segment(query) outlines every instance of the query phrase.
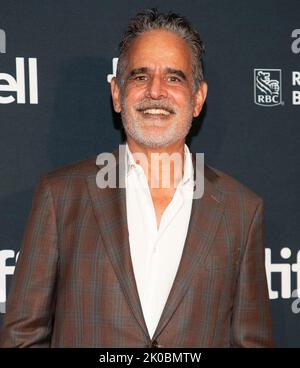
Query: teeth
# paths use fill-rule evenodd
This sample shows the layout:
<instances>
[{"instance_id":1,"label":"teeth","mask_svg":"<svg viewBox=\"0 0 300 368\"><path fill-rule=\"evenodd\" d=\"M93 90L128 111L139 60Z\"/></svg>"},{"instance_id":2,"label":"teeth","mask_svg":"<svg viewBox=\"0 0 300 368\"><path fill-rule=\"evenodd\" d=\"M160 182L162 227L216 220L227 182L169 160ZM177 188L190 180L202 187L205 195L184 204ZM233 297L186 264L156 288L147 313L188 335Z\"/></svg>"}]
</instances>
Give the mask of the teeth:
<instances>
[{"instance_id":1,"label":"teeth","mask_svg":"<svg viewBox=\"0 0 300 368\"><path fill-rule=\"evenodd\" d=\"M144 110L143 113L148 114L155 114L170 115L170 112L167 111L163 109L146 109L148 110Z\"/></svg>"}]
</instances>

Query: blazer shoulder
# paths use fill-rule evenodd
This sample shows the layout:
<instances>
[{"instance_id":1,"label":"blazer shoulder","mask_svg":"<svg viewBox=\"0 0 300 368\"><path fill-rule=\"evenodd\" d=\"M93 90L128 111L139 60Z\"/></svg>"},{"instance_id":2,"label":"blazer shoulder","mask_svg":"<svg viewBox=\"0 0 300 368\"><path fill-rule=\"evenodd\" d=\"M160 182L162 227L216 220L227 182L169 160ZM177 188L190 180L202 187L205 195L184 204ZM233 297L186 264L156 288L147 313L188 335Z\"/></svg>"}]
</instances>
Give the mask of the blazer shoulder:
<instances>
[{"instance_id":1,"label":"blazer shoulder","mask_svg":"<svg viewBox=\"0 0 300 368\"><path fill-rule=\"evenodd\" d=\"M78 161L67 164L59 167L51 171L44 175L46 177L51 180L52 178L52 180L56 178L77 178L84 177L95 174L97 171L96 161L97 155L94 155L94 156Z\"/></svg>"},{"instance_id":2,"label":"blazer shoulder","mask_svg":"<svg viewBox=\"0 0 300 368\"><path fill-rule=\"evenodd\" d=\"M222 171L209 165L206 165L208 171L211 171L210 175L213 176L213 173L216 177L215 182L216 180L217 189L224 193L227 197L228 196L233 199L235 198L242 197L248 201L258 204L262 203L263 201L262 197L255 192L244 184L233 177Z\"/></svg>"},{"instance_id":3,"label":"blazer shoulder","mask_svg":"<svg viewBox=\"0 0 300 368\"><path fill-rule=\"evenodd\" d=\"M86 178L89 176L95 175L99 169L96 164L97 155L95 155L86 159L67 164L59 167L43 175L39 178L39 182L37 188L37 192L42 191L48 193L48 189L55 197L67 192L70 193L83 193L86 189Z\"/></svg>"}]
</instances>

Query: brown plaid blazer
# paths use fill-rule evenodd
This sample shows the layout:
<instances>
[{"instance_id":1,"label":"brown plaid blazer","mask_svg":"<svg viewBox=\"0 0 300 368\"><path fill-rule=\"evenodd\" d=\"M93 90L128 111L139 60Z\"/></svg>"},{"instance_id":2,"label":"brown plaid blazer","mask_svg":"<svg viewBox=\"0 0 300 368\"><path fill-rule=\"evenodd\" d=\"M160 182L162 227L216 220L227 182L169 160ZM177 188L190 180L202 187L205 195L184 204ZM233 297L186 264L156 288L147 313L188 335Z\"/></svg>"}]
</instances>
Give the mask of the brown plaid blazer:
<instances>
[{"instance_id":1,"label":"brown plaid blazer","mask_svg":"<svg viewBox=\"0 0 300 368\"><path fill-rule=\"evenodd\" d=\"M126 213L125 189L111 188L99 189L96 184L96 175L99 169L96 165L96 156L92 158L65 166L42 177L37 187L14 276L1 335L1 347L229 347L272 347L271 323L264 263L263 221L263 202L257 195L235 180L215 169L205 166L205 190L202 199L194 199L188 233L178 271L152 341L148 333L137 290L130 254Z\"/></svg>"}]
</instances>

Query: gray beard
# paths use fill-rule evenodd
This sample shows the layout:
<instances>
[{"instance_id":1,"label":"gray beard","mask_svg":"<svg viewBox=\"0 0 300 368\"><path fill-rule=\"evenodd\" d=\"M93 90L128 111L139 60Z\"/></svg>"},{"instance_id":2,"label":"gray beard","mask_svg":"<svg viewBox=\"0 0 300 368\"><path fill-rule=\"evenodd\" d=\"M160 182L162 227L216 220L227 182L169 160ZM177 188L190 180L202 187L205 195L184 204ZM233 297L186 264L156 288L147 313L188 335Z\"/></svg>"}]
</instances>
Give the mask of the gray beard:
<instances>
[{"instance_id":1,"label":"gray beard","mask_svg":"<svg viewBox=\"0 0 300 368\"><path fill-rule=\"evenodd\" d=\"M144 133L142 125L145 125L138 120L129 121L129 117L127 113L126 104L122 102L121 115L123 126L127 136L131 137L134 141L138 143L147 147L154 148L159 148L169 146L180 140L185 139L192 125L193 118L192 109L192 103L191 105L191 109L187 122L180 131L176 130L180 122L175 115L174 120L170 128L164 134L153 137L148 135ZM150 123L155 126L155 121ZM157 122L158 127L162 122Z\"/></svg>"}]
</instances>

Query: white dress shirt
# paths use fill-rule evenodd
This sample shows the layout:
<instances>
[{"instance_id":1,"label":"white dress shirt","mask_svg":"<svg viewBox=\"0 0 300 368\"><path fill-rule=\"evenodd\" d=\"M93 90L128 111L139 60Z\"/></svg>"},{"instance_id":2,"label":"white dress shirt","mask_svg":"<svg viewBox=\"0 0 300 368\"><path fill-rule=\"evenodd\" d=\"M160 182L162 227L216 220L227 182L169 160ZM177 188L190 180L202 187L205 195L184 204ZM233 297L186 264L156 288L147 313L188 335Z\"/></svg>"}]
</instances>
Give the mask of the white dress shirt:
<instances>
[{"instance_id":1,"label":"white dress shirt","mask_svg":"<svg viewBox=\"0 0 300 368\"><path fill-rule=\"evenodd\" d=\"M131 257L140 300L146 324L151 338L154 333L160 318L177 272L186 238L191 212L193 193L193 167L190 153L188 148L185 144L185 153L183 177L176 189L174 196L162 215L158 230L155 211L146 176L141 166L136 164L127 144L126 143L125 158L125 176L127 217Z\"/></svg>"}]
</instances>

